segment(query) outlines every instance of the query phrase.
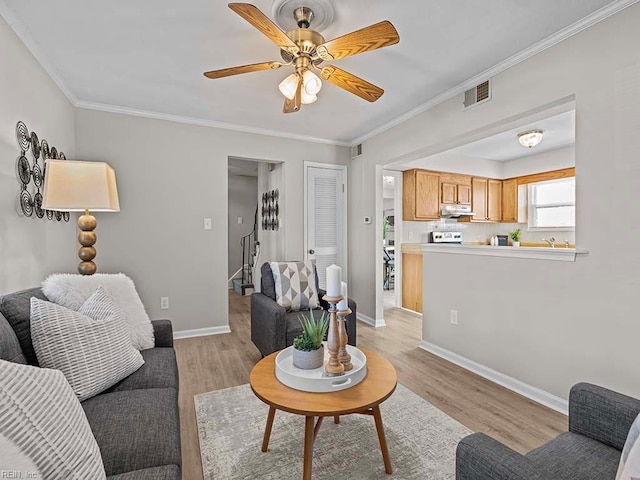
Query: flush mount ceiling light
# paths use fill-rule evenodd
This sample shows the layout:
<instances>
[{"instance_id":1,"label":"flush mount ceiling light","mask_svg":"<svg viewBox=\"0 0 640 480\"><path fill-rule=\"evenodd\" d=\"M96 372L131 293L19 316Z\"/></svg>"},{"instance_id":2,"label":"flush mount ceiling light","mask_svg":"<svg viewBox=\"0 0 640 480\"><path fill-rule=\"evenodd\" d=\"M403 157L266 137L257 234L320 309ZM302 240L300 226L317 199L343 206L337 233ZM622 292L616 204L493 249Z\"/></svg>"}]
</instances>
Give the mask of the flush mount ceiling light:
<instances>
[{"instance_id":1,"label":"flush mount ceiling light","mask_svg":"<svg viewBox=\"0 0 640 480\"><path fill-rule=\"evenodd\" d=\"M542 141L543 135L543 131L539 129L535 129L533 130L525 131L518 134L518 139L521 145L526 148L532 148L538 145Z\"/></svg>"},{"instance_id":2,"label":"flush mount ceiling light","mask_svg":"<svg viewBox=\"0 0 640 480\"><path fill-rule=\"evenodd\" d=\"M291 66L296 70L289 75L278 85L285 98L283 113L291 113L299 111L301 105L315 102L322 87L322 79L370 102L378 100L384 92L382 89L352 74L332 65L320 65L324 62L332 61L399 43L399 36L394 26L388 21L383 21L329 41L325 41L324 36L309 27L316 16L310 6L300 5L294 8L294 4L302 1L285 0L280 2L280 6L292 9L292 19L297 27L285 33L255 6L247 3L229 3L230 8L262 33L278 46L284 62L273 61L222 69L203 73L208 78L215 79L240 74ZM334 17L331 8L321 10L320 20L329 20ZM308 0L311 6L323 4L318 0ZM318 29L327 22L320 21Z\"/></svg>"}]
</instances>

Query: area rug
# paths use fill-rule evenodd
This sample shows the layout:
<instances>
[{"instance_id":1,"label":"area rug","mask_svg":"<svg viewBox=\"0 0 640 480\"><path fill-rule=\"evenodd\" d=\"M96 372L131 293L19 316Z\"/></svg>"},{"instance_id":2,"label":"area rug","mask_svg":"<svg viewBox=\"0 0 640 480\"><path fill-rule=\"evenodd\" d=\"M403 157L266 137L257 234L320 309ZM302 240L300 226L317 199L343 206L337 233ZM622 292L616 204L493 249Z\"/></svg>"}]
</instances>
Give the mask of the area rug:
<instances>
[{"instance_id":1,"label":"area rug","mask_svg":"<svg viewBox=\"0 0 640 480\"><path fill-rule=\"evenodd\" d=\"M394 394L380 406L394 474L390 476L385 473L373 417L362 415L343 416L338 426L329 417L323 423L314 444L313 467L313 479L338 479L360 480L387 479L419 480L430 479L441 480L454 479L455 449L458 441L471 432L465 427L405 387L398 385ZM261 447L268 409L252 392L249 384L195 396L195 402L204 480L246 479L285 480L299 480L302 476L304 432L304 417L277 410L268 451L262 454Z\"/></svg>"}]
</instances>

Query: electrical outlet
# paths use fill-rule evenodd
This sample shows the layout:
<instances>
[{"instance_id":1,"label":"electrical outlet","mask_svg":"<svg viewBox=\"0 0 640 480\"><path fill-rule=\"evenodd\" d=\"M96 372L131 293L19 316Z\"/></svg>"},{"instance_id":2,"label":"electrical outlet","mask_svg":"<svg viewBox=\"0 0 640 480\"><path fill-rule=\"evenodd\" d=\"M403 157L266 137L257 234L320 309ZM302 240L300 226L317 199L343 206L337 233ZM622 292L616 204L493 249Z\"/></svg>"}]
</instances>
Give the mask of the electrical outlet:
<instances>
[{"instance_id":1,"label":"electrical outlet","mask_svg":"<svg viewBox=\"0 0 640 480\"><path fill-rule=\"evenodd\" d=\"M210 218L204 218L204 229L207 230L211 230L212 228L212 219Z\"/></svg>"},{"instance_id":2,"label":"electrical outlet","mask_svg":"<svg viewBox=\"0 0 640 480\"><path fill-rule=\"evenodd\" d=\"M242 224L243 223L243 219L242 217L238 217L237 222L238 224Z\"/></svg>"},{"instance_id":3,"label":"electrical outlet","mask_svg":"<svg viewBox=\"0 0 640 480\"><path fill-rule=\"evenodd\" d=\"M160 307L162 310L166 310L169 309L169 297L161 297L160 302Z\"/></svg>"},{"instance_id":4,"label":"electrical outlet","mask_svg":"<svg viewBox=\"0 0 640 480\"><path fill-rule=\"evenodd\" d=\"M408 235L409 240L414 240L415 237L414 232L410 231Z\"/></svg>"},{"instance_id":5,"label":"electrical outlet","mask_svg":"<svg viewBox=\"0 0 640 480\"><path fill-rule=\"evenodd\" d=\"M450 310L450 323L457 326L458 324L458 311L456 310Z\"/></svg>"}]
</instances>

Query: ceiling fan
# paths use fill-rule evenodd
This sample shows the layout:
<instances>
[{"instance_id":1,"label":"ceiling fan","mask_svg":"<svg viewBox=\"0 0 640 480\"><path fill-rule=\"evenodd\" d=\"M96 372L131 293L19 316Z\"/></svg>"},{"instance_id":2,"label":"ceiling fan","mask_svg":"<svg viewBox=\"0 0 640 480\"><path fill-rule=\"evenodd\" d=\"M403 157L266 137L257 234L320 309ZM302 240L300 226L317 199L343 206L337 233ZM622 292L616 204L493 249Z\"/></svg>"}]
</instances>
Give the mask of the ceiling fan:
<instances>
[{"instance_id":1,"label":"ceiling fan","mask_svg":"<svg viewBox=\"0 0 640 480\"><path fill-rule=\"evenodd\" d=\"M272 61L205 72L206 77L212 79L288 66L293 66L295 70L280 83L279 88L285 98L283 113L291 113L299 111L301 105L315 102L322 85L320 78L313 71L318 72L323 79L370 102L378 100L383 94L384 90L352 74L332 65L320 66L325 61L332 61L399 43L399 36L394 26L388 21L383 21L326 42L322 35L309 28L315 14L309 7L301 6L294 10L294 15L298 28L285 33L255 6L247 3L229 3L229 7L280 47L284 62Z\"/></svg>"}]
</instances>

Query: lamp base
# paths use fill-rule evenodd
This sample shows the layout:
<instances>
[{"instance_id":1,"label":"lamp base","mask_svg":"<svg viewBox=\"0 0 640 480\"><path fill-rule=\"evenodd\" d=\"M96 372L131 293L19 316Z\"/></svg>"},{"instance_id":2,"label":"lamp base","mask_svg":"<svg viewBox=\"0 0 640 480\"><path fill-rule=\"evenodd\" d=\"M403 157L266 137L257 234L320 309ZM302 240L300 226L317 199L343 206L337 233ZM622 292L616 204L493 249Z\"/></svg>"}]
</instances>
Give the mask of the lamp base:
<instances>
[{"instance_id":1,"label":"lamp base","mask_svg":"<svg viewBox=\"0 0 640 480\"><path fill-rule=\"evenodd\" d=\"M96 264L92 261L95 257L97 253L95 248L93 246L96 242L97 236L94 230L97 225L97 219L92 215L90 215L88 210L85 210L85 213L78 218L78 225L80 232L78 236L78 240L82 247L78 251L78 255L81 261L78 266L78 272L83 275L91 275L95 273L97 269Z\"/></svg>"}]
</instances>

